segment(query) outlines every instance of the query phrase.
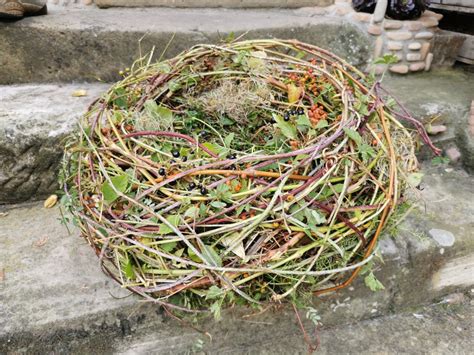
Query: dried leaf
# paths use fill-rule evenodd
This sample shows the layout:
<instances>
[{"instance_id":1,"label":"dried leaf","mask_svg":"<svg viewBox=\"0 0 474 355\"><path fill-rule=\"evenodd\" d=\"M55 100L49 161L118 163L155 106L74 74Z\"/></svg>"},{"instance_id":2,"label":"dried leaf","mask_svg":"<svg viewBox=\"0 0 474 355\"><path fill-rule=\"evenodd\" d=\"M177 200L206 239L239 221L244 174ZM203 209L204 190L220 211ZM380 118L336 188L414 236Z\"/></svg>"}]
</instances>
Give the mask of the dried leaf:
<instances>
[{"instance_id":1,"label":"dried leaf","mask_svg":"<svg viewBox=\"0 0 474 355\"><path fill-rule=\"evenodd\" d=\"M288 95L288 102L291 104L296 103L299 99L303 91L301 87L297 87L297 86L293 84L289 84L287 85Z\"/></svg>"},{"instance_id":2,"label":"dried leaf","mask_svg":"<svg viewBox=\"0 0 474 355\"><path fill-rule=\"evenodd\" d=\"M75 97L83 97L88 95L87 91L83 89L81 89L73 91L72 96Z\"/></svg>"},{"instance_id":3,"label":"dried leaf","mask_svg":"<svg viewBox=\"0 0 474 355\"><path fill-rule=\"evenodd\" d=\"M50 195L44 202L44 207L46 208L50 208L54 207L58 200L58 196L54 194L52 195Z\"/></svg>"},{"instance_id":4,"label":"dried leaf","mask_svg":"<svg viewBox=\"0 0 474 355\"><path fill-rule=\"evenodd\" d=\"M235 244L235 245L231 250L233 253L243 259L245 259L246 256L245 251L242 240L236 244L235 243L236 239L239 237L239 233L235 233L227 237L222 240L222 244L227 247L228 247Z\"/></svg>"},{"instance_id":5,"label":"dried leaf","mask_svg":"<svg viewBox=\"0 0 474 355\"><path fill-rule=\"evenodd\" d=\"M0 212L0 217L5 217L10 213L7 212Z\"/></svg>"},{"instance_id":6,"label":"dried leaf","mask_svg":"<svg viewBox=\"0 0 474 355\"><path fill-rule=\"evenodd\" d=\"M33 243L33 246L37 247L41 247L45 245L47 243L48 239L48 237L44 237L38 240Z\"/></svg>"}]
</instances>

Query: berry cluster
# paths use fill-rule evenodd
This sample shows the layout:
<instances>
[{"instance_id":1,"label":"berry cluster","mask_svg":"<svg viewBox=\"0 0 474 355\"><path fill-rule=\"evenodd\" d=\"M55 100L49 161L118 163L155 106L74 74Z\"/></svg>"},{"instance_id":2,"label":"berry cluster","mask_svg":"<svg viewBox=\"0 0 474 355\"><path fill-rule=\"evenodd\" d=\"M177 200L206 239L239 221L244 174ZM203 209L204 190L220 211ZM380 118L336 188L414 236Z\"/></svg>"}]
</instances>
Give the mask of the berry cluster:
<instances>
[{"instance_id":1,"label":"berry cluster","mask_svg":"<svg viewBox=\"0 0 474 355\"><path fill-rule=\"evenodd\" d=\"M327 113L324 109L323 106L316 104L312 106L308 112L308 115L309 119L313 126L317 125L317 124L320 120L324 120L327 119Z\"/></svg>"}]
</instances>

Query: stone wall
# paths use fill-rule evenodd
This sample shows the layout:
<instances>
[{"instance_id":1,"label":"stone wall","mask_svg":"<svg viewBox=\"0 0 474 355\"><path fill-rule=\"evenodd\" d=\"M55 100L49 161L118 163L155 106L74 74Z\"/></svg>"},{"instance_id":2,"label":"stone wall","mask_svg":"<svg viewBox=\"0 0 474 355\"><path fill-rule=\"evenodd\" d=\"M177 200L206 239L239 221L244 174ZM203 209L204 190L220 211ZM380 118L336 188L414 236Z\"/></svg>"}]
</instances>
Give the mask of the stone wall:
<instances>
[{"instance_id":1,"label":"stone wall","mask_svg":"<svg viewBox=\"0 0 474 355\"><path fill-rule=\"evenodd\" d=\"M427 71L430 69L433 58L433 44L435 35L439 31L438 24L443 15L430 11L426 11L419 20L401 21L387 19L383 19L380 23L375 23L373 15L354 11L351 5L351 0L336 0L334 5L327 10L329 14L346 18L351 21L355 22L364 27L374 40L373 58L381 57L386 54L392 54L397 57L398 62L389 66L389 71L400 74L406 74L410 72ZM381 73L386 67L377 64L374 68L376 73Z\"/></svg>"}]
</instances>

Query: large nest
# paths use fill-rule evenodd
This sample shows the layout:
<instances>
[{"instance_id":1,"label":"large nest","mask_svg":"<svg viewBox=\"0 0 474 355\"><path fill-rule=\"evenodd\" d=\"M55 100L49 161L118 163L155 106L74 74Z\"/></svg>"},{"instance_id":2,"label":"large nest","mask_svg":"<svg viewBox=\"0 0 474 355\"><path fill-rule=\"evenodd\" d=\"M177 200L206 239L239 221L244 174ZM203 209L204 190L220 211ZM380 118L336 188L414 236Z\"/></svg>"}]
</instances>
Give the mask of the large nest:
<instances>
[{"instance_id":1,"label":"large nest","mask_svg":"<svg viewBox=\"0 0 474 355\"><path fill-rule=\"evenodd\" d=\"M84 236L94 248L104 269L125 287L155 301L191 309L201 309L215 303L278 301L285 297L337 289L346 286L371 258L378 238L400 200L405 184L405 176L417 167L411 134L397 121L395 112L379 94L378 84L372 85L363 74L332 54L314 46L294 41L256 40L219 45L199 45L169 60L153 64L146 58L137 61L124 78L93 104L81 123L79 133L68 141L63 172L66 205L73 214Z\"/></svg>"}]
</instances>

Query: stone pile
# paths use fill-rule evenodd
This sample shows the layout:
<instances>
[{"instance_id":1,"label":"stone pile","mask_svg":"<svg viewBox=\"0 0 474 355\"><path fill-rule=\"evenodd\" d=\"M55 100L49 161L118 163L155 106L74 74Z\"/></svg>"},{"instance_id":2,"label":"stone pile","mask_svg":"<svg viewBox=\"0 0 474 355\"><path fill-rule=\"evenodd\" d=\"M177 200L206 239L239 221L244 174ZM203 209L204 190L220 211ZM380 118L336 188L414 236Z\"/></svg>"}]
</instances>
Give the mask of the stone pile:
<instances>
[{"instance_id":1,"label":"stone pile","mask_svg":"<svg viewBox=\"0 0 474 355\"><path fill-rule=\"evenodd\" d=\"M387 54L393 54L399 61L389 66L389 70L394 73L401 74L406 74L410 72L429 71L433 60L433 40L437 31L439 31L438 24L443 15L431 11L427 11L417 20L402 21L387 19L383 19L379 22L375 21L373 14L356 12L352 7L350 0L336 0L335 4L328 9L329 14L344 17L353 22L357 23L364 28L369 34L375 38L373 54L373 58L377 58ZM376 73L381 73L386 67L377 64L374 68Z\"/></svg>"}]
</instances>

